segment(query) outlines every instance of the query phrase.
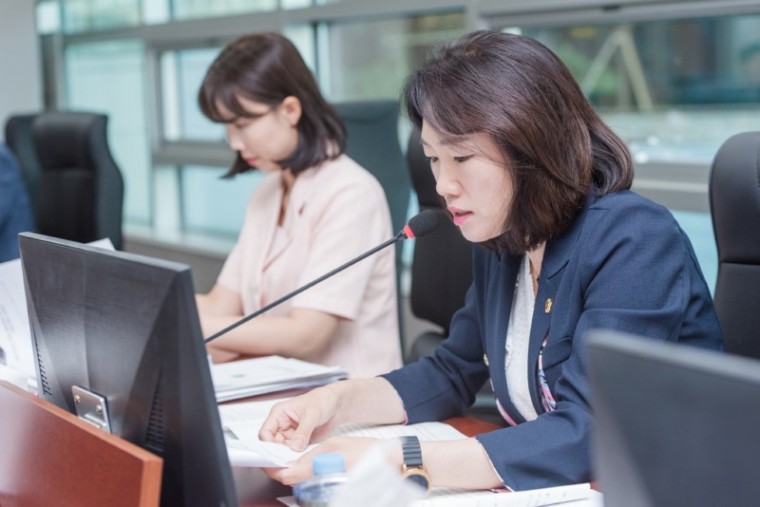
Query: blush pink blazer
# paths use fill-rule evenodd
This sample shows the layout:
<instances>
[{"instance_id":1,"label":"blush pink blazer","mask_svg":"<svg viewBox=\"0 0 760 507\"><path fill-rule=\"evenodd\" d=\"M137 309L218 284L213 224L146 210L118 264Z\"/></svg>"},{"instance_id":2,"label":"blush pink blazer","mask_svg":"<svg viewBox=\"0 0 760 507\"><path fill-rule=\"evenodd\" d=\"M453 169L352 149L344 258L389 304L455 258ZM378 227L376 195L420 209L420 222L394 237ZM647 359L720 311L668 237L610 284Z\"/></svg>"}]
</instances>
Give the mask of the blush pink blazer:
<instances>
[{"instance_id":1,"label":"blush pink blazer","mask_svg":"<svg viewBox=\"0 0 760 507\"><path fill-rule=\"evenodd\" d=\"M291 192L281 238L275 245L274 241L282 194L280 173L268 174L252 194L238 241L226 261L217 282L239 294L246 315L315 279L347 261L392 237L389 209L381 186L373 176L347 156L343 155L337 159L307 170L297 177ZM330 344L305 360L344 367L352 378L374 376L402 366L397 313L394 249L392 245L269 311L266 315L285 316L294 308L305 308L333 314L341 319Z\"/></svg>"}]
</instances>

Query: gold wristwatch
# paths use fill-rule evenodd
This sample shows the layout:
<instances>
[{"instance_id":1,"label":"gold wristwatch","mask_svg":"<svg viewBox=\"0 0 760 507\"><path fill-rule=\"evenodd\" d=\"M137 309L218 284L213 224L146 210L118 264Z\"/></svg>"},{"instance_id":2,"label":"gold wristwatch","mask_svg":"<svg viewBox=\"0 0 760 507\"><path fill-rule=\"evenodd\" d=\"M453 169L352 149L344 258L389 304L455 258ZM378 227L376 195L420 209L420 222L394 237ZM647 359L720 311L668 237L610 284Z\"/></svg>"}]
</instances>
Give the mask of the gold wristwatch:
<instances>
[{"instance_id":1,"label":"gold wristwatch","mask_svg":"<svg viewBox=\"0 0 760 507\"><path fill-rule=\"evenodd\" d=\"M426 490L430 490L430 478L422 462L422 455L419 440L416 436L401 436L403 458L402 475L404 480L412 482L422 487Z\"/></svg>"}]
</instances>

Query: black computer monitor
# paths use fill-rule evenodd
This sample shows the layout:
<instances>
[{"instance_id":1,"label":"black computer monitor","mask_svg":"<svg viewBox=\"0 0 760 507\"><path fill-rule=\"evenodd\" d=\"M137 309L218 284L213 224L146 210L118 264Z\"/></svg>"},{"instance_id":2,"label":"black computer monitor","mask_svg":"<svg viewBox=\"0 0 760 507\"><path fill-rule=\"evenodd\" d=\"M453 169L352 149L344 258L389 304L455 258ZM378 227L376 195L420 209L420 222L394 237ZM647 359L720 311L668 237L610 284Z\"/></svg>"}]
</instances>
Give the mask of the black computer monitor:
<instances>
[{"instance_id":1,"label":"black computer monitor","mask_svg":"<svg viewBox=\"0 0 760 507\"><path fill-rule=\"evenodd\" d=\"M757 505L757 473L760 456L760 361L609 331L589 332L588 354L594 422L593 437L594 471L604 497L604 504L618 507L675 506Z\"/></svg>"},{"instance_id":2,"label":"black computer monitor","mask_svg":"<svg viewBox=\"0 0 760 507\"><path fill-rule=\"evenodd\" d=\"M111 432L163 457L161 501L162 506L231 506L236 504L235 490L213 389L209 366L198 319L190 270L181 264L89 246L32 233L23 233L19 239L30 325L37 365L39 396L73 413L80 412L97 425L103 425L93 393L105 399ZM74 387L84 389L76 398L72 391Z\"/></svg>"}]
</instances>

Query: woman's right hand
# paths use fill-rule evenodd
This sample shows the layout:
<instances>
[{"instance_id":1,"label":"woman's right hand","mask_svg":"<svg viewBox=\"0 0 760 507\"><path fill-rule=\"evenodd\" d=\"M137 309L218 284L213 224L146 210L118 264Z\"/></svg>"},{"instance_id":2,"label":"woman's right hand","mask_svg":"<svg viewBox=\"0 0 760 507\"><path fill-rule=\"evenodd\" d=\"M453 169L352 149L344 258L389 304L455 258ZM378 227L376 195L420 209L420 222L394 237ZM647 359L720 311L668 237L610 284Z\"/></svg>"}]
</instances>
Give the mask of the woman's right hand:
<instances>
[{"instance_id":1,"label":"woman's right hand","mask_svg":"<svg viewBox=\"0 0 760 507\"><path fill-rule=\"evenodd\" d=\"M405 422L406 416L401 400L392 385L382 377L364 379L355 379L340 381L311 391L302 395L274 405L258 433L261 440L281 443L298 452L303 451L308 444L321 440L330 434L339 425L347 422L369 424L397 424Z\"/></svg>"},{"instance_id":2,"label":"woman's right hand","mask_svg":"<svg viewBox=\"0 0 760 507\"><path fill-rule=\"evenodd\" d=\"M335 384L315 389L307 393L274 405L260 429L259 436L261 440L285 444L295 451L303 451L310 442L330 433L340 422L339 411L342 387L341 383Z\"/></svg>"}]
</instances>

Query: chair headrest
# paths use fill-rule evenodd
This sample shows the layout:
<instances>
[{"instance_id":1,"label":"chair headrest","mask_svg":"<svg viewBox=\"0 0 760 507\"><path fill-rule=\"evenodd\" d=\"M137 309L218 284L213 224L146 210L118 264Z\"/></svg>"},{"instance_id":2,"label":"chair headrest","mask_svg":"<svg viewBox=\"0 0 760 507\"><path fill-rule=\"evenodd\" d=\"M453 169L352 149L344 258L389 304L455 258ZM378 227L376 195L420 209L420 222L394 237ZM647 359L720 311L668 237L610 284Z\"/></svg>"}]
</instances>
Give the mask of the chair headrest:
<instances>
[{"instance_id":1,"label":"chair headrest","mask_svg":"<svg viewBox=\"0 0 760 507\"><path fill-rule=\"evenodd\" d=\"M391 100L375 100L371 101L356 101L350 102L334 103L333 106L344 122L371 123L376 123L381 120L385 119L392 122L397 122L399 113L399 106L398 102Z\"/></svg>"},{"instance_id":2,"label":"chair headrest","mask_svg":"<svg viewBox=\"0 0 760 507\"><path fill-rule=\"evenodd\" d=\"M38 115L35 119L32 127L34 142L36 147L41 168L45 170L52 170L64 168L94 169L94 155L97 155L98 145L106 146L105 134L107 117L100 114L75 112L46 112Z\"/></svg>"},{"instance_id":3,"label":"chair headrest","mask_svg":"<svg viewBox=\"0 0 760 507\"><path fill-rule=\"evenodd\" d=\"M709 188L711 212L720 262L743 263L760 263L760 132L745 132L733 136L723 143L715 157L711 170Z\"/></svg>"}]
</instances>

